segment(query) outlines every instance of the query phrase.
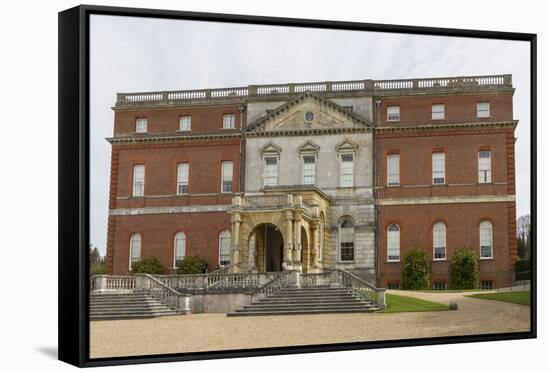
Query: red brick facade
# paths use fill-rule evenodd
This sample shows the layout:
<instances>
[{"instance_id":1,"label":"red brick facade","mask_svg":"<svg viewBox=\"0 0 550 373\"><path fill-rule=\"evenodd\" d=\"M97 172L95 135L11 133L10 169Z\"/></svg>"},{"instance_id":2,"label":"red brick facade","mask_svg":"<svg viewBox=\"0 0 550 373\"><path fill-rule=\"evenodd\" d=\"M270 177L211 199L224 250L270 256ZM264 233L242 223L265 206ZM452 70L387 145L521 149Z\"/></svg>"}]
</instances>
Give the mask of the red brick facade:
<instances>
[{"instance_id":1,"label":"red brick facade","mask_svg":"<svg viewBox=\"0 0 550 373\"><path fill-rule=\"evenodd\" d=\"M463 91L452 90L435 94L408 94L404 92L386 94L374 99L380 101L379 113L373 103L374 122L375 172L373 187L377 192L378 207L377 222L378 232L376 252L378 286L400 285L403 256L411 248L424 248L431 259L432 283L450 283L449 260L456 248L471 247L479 256L480 246L479 224L483 221L491 222L493 230L493 258L480 260L480 281L493 281L493 287L510 286L517 254L516 240L514 127L512 103L513 90L510 85L502 89L467 89ZM244 190L245 141L238 130L246 125L246 99L222 99L218 104L146 105L115 109L114 138L112 149L106 267L109 273L128 274L130 237L137 232L142 238L141 257L153 256L159 259L167 273L174 267L174 235L182 230L186 236L186 255L199 255L207 260L210 270L218 268L220 232L231 228L230 216L223 208L230 205L232 197ZM398 224L400 229L400 262L387 262L387 229L390 224ZM433 225L442 221L446 228L446 260L433 260ZM433 152L443 152L445 156L445 182L441 185L432 185L432 156ZM478 183L478 156L480 151L491 151L491 183ZM132 197L133 165L145 165L144 197ZM387 186L387 157L391 154L399 154L399 186ZM177 195L177 163L189 163L189 186L186 195ZM221 193L221 161L233 161L232 193ZM444 104L444 119L432 120L433 104ZM489 102L490 116L478 118L477 106L481 102ZM399 121L387 121L388 106L399 106ZM180 116L191 116L191 131L179 131ZM235 129L223 129L224 114L235 115ZM147 118L147 133L136 133L136 118Z\"/></svg>"}]
</instances>

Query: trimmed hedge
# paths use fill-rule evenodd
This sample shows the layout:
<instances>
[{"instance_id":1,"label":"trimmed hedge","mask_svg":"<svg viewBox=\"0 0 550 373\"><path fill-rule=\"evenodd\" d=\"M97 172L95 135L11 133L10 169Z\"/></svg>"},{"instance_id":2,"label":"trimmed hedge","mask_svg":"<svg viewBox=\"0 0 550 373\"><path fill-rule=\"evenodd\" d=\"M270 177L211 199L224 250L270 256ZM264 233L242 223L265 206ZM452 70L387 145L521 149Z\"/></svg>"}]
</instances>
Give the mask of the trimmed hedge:
<instances>
[{"instance_id":1,"label":"trimmed hedge","mask_svg":"<svg viewBox=\"0 0 550 373\"><path fill-rule=\"evenodd\" d=\"M163 269L162 265L158 259L153 257L146 257L132 264L132 273L135 274L143 273L146 274L163 274Z\"/></svg>"},{"instance_id":2,"label":"trimmed hedge","mask_svg":"<svg viewBox=\"0 0 550 373\"><path fill-rule=\"evenodd\" d=\"M531 278L531 261L529 260L518 260L516 263L515 274L516 272L516 278L515 278L517 281L522 280L530 280Z\"/></svg>"},{"instance_id":3,"label":"trimmed hedge","mask_svg":"<svg viewBox=\"0 0 550 373\"><path fill-rule=\"evenodd\" d=\"M470 289L475 289L479 287L479 266L477 256L471 248L460 248L455 251L450 260L451 282L451 289L459 290Z\"/></svg>"},{"instance_id":4,"label":"trimmed hedge","mask_svg":"<svg viewBox=\"0 0 550 373\"><path fill-rule=\"evenodd\" d=\"M402 277L402 288L406 290L422 290L429 289L430 285L430 262L426 251L421 249L410 249L405 253L404 258Z\"/></svg>"},{"instance_id":5,"label":"trimmed hedge","mask_svg":"<svg viewBox=\"0 0 550 373\"><path fill-rule=\"evenodd\" d=\"M199 256L187 256L183 258L185 259L180 260L176 263L177 269L177 274L201 274L206 272L207 266L207 262Z\"/></svg>"}]
</instances>

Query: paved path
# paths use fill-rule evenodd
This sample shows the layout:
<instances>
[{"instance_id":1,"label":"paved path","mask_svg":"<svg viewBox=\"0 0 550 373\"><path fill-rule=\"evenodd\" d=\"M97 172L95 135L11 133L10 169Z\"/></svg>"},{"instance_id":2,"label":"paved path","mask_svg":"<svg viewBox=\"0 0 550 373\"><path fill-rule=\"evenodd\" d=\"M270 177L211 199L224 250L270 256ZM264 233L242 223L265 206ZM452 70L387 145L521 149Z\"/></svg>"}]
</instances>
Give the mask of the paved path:
<instances>
[{"instance_id":1,"label":"paved path","mask_svg":"<svg viewBox=\"0 0 550 373\"><path fill-rule=\"evenodd\" d=\"M141 320L91 321L91 358L106 357L205 351L316 344L399 339L524 331L529 331L530 308L522 305L464 297L465 293L435 293L388 291L388 293L406 295L443 303L454 301L458 303L458 311L394 313L335 314L287 316L227 317L223 314L198 314L183 316L172 316Z\"/></svg>"}]
</instances>

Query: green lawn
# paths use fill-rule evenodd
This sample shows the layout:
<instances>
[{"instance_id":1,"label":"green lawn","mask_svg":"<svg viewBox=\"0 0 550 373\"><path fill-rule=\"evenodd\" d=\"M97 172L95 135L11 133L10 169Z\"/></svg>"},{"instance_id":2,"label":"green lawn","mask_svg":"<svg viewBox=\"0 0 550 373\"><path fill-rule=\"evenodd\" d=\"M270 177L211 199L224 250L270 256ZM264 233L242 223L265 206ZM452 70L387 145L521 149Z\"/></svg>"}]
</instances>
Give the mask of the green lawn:
<instances>
[{"instance_id":1,"label":"green lawn","mask_svg":"<svg viewBox=\"0 0 550 373\"><path fill-rule=\"evenodd\" d=\"M386 308L378 312L385 313L408 312L437 311L443 311L449 309L448 305L440 303L433 302L410 297L392 294L386 294Z\"/></svg>"},{"instance_id":2,"label":"green lawn","mask_svg":"<svg viewBox=\"0 0 550 373\"><path fill-rule=\"evenodd\" d=\"M473 292L481 292L490 291L488 290L478 289L458 290L450 290L452 289L446 290L433 290L429 289L431 290L413 290L418 292L433 293L454 293Z\"/></svg>"},{"instance_id":3,"label":"green lawn","mask_svg":"<svg viewBox=\"0 0 550 373\"><path fill-rule=\"evenodd\" d=\"M502 292L498 293L478 294L469 295L469 297L483 299L493 300L497 301L506 302L525 305L529 306L531 305L530 290L522 291Z\"/></svg>"}]
</instances>

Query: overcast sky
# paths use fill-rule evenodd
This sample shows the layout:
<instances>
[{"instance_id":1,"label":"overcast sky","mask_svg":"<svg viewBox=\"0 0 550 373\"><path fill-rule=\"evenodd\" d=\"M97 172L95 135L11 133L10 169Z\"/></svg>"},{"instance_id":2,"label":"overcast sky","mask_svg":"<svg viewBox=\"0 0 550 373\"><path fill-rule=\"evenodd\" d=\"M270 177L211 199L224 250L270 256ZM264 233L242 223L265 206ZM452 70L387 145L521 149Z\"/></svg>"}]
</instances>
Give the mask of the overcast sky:
<instances>
[{"instance_id":1,"label":"overcast sky","mask_svg":"<svg viewBox=\"0 0 550 373\"><path fill-rule=\"evenodd\" d=\"M112 136L114 117L111 107L116 101L116 92L175 90L241 86L256 84L340 80L380 79L397 79L475 75L512 74L513 84L516 89L514 97L514 118L520 120L516 132L516 170L517 216L528 214L530 207L530 181L529 144L530 130L529 95L530 88L529 61L529 43L523 42L366 32L251 25L92 15L90 26L90 109L91 162L90 167L90 242L104 254L106 249L110 163L110 144L104 139Z\"/></svg>"}]
</instances>

